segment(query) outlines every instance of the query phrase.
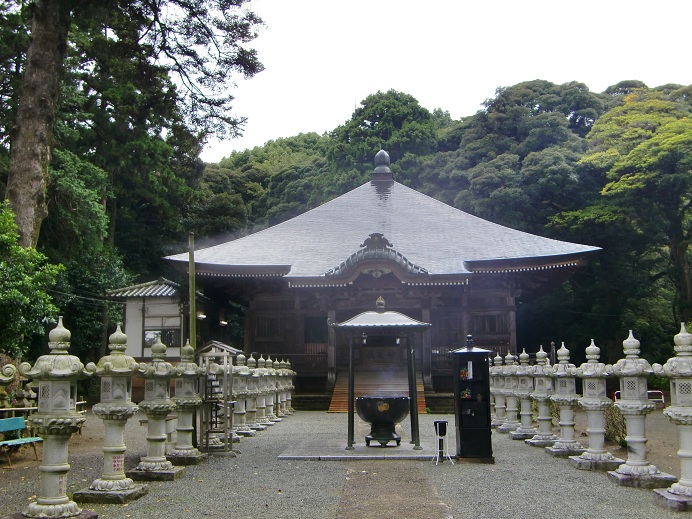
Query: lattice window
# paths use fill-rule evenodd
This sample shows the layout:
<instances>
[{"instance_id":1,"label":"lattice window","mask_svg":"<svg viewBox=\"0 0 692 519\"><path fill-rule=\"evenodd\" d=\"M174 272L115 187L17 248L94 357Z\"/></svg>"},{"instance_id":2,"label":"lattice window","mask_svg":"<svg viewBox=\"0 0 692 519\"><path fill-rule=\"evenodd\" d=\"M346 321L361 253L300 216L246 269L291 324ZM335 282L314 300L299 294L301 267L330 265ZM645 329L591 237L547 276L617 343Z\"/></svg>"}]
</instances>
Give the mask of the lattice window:
<instances>
[{"instance_id":1,"label":"lattice window","mask_svg":"<svg viewBox=\"0 0 692 519\"><path fill-rule=\"evenodd\" d=\"M112 390L111 381L104 378L102 380L101 388L102 396L107 399L110 399Z\"/></svg>"},{"instance_id":2,"label":"lattice window","mask_svg":"<svg viewBox=\"0 0 692 519\"><path fill-rule=\"evenodd\" d=\"M678 382L678 391L681 396L690 396L692 393L692 384L689 382Z\"/></svg>"}]
</instances>

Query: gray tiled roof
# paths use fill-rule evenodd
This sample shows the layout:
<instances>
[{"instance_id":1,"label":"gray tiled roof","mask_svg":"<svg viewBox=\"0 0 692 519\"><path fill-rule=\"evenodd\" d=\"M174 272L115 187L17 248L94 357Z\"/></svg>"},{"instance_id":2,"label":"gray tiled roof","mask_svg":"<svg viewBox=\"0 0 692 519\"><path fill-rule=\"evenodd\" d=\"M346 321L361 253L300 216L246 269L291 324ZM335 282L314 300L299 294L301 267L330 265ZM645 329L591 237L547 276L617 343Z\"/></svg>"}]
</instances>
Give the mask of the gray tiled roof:
<instances>
[{"instance_id":1,"label":"gray tiled roof","mask_svg":"<svg viewBox=\"0 0 692 519\"><path fill-rule=\"evenodd\" d=\"M416 320L398 312L392 311L367 311L343 322L332 325L339 328L424 328L430 326L430 324Z\"/></svg>"},{"instance_id":2,"label":"gray tiled roof","mask_svg":"<svg viewBox=\"0 0 692 519\"><path fill-rule=\"evenodd\" d=\"M162 277L156 280L135 285L120 288L108 291L108 295L115 297L120 297L124 298L131 297L170 297L177 296L181 285Z\"/></svg>"},{"instance_id":3,"label":"gray tiled roof","mask_svg":"<svg viewBox=\"0 0 692 519\"><path fill-rule=\"evenodd\" d=\"M359 250L370 234L381 233L405 260L430 275L464 275L484 268L501 269L505 265L517 268L525 264L552 264L579 259L583 254L600 250L596 247L550 239L522 232L475 217L393 181L366 183L343 195L292 219L248 236L194 252L197 272L239 276L284 275L288 278L318 277L337 268ZM167 257L174 262L188 262L188 253Z\"/></svg>"}]
</instances>

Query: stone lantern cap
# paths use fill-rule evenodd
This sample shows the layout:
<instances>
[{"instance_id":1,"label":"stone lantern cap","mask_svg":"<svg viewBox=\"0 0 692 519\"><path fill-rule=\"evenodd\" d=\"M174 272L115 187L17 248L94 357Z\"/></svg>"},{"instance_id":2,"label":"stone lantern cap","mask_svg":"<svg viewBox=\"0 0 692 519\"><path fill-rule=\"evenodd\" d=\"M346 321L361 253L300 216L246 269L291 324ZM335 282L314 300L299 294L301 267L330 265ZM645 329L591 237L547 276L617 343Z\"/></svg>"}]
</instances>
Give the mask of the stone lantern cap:
<instances>
[{"instance_id":1,"label":"stone lantern cap","mask_svg":"<svg viewBox=\"0 0 692 519\"><path fill-rule=\"evenodd\" d=\"M188 338L185 345L181 349L181 361L174 367L175 375L179 377L190 378L195 378L204 373L204 368L198 365L195 361L195 351ZM217 370L219 365L215 365Z\"/></svg>"},{"instance_id":2,"label":"stone lantern cap","mask_svg":"<svg viewBox=\"0 0 692 519\"><path fill-rule=\"evenodd\" d=\"M125 354L127 347L127 336L121 331L121 323L118 323L115 332L109 336L109 346L110 354L102 357L94 367L95 374L99 376L115 375L118 376L132 376L139 368L139 363L132 357ZM87 367L91 367L90 363Z\"/></svg>"},{"instance_id":3,"label":"stone lantern cap","mask_svg":"<svg viewBox=\"0 0 692 519\"><path fill-rule=\"evenodd\" d=\"M611 376L610 367L599 361L600 357L600 349L595 344L594 339L591 339L591 344L585 349L587 362L580 365L576 370L576 375L581 378L602 378Z\"/></svg>"},{"instance_id":4,"label":"stone lantern cap","mask_svg":"<svg viewBox=\"0 0 692 519\"><path fill-rule=\"evenodd\" d=\"M151 348L152 361L149 363L140 363L139 366L140 376L143 378L169 378L175 374L175 371L171 363L166 361L166 346L161 342L160 335Z\"/></svg>"},{"instance_id":5,"label":"stone lantern cap","mask_svg":"<svg viewBox=\"0 0 692 519\"><path fill-rule=\"evenodd\" d=\"M557 352L558 363L553 366L550 371L551 376L558 378L565 377L571 377L575 376L576 369L574 364L569 363L570 353L568 349L565 346L563 341L560 348Z\"/></svg>"},{"instance_id":6,"label":"stone lantern cap","mask_svg":"<svg viewBox=\"0 0 692 519\"><path fill-rule=\"evenodd\" d=\"M618 360L616 364L612 366L612 373L619 377L645 377L653 373L653 369L650 363L645 359L639 357L640 349L640 341L634 338L632 330L629 330L629 335L627 339L623 341L623 350L625 358Z\"/></svg>"},{"instance_id":7,"label":"stone lantern cap","mask_svg":"<svg viewBox=\"0 0 692 519\"><path fill-rule=\"evenodd\" d=\"M692 378L692 335L686 329L685 323L683 321L680 331L674 338L674 349L677 355L671 358L662 366L656 363L652 367L655 373L659 375L664 375L673 378Z\"/></svg>"},{"instance_id":8,"label":"stone lantern cap","mask_svg":"<svg viewBox=\"0 0 692 519\"><path fill-rule=\"evenodd\" d=\"M95 372L91 369L86 370L84 365L77 356L70 355L68 351L70 344L71 333L63 325L62 316L60 316L56 327L49 332L49 346L51 353L39 357L33 367L27 362L20 364L20 371L23 376L41 381L58 380L75 380L87 376L91 376Z\"/></svg>"}]
</instances>

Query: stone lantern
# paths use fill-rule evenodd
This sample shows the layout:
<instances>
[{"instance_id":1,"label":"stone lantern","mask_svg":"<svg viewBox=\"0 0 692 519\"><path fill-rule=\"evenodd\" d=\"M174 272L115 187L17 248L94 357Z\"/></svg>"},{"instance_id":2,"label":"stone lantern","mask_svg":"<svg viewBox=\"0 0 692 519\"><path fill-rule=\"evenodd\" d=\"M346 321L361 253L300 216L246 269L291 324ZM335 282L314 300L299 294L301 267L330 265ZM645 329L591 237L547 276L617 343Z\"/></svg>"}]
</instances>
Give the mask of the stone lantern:
<instances>
[{"instance_id":1,"label":"stone lantern","mask_svg":"<svg viewBox=\"0 0 692 519\"><path fill-rule=\"evenodd\" d=\"M628 459L614 471L609 471L608 476L614 481L623 486L646 488L655 488L670 484L677 480L674 476L662 472L647 460L645 425L646 415L654 410L655 404L648 399L647 377L654 371L648 361L639 357L640 349L640 342L634 338L631 329L628 337L623 343L623 349L625 357L612 366L612 373L620 379L620 391L621 397L615 404L622 414L626 422Z\"/></svg>"},{"instance_id":2,"label":"stone lantern","mask_svg":"<svg viewBox=\"0 0 692 519\"><path fill-rule=\"evenodd\" d=\"M569 362L570 353L563 343L557 353L558 363L552 366L551 373L554 384L554 394L549 398L559 406L560 412L559 416L560 436L552 446L545 447L552 456L565 457L580 454L585 450L575 439L574 418L575 410L579 397L576 393L575 366Z\"/></svg>"},{"instance_id":3,"label":"stone lantern","mask_svg":"<svg viewBox=\"0 0 692 519\"><path fill-rule=\"evenodd\" d=\"M260 392L260 373L257 366L257 362L252 353L247 360L247 366L250 374L248 378L246 406L246 421L249 427L255 431L261 431L266 430L267 426L261 423L257 405Z\"/></svg>"},{"instance_id":4,"label":"stone lantern","mask_svg":"<svg viewBox=\"0 0 692 519\"><path fill-rule=\"evenodd\" d=\"M10 407L10 404L6 387L15 382L16 382L18 369L12 364L3 365L0 371L0 408L6 408Z\"/></svg>"},{"instance_id":5,"label":"stone lantern","mask_svg":"<svg viewBox=\"0 0 692 519\"><path fill-rule=\"evenodd\" d=\"M269 383L269 374L266 368L266 361L261 354L259 359L257 359L257 365L256 372L258 376L258 391L256 399L256 422L266 427L275 425L273 424L275 423L268 419L267 414L267 401L270 396Z\"/></svg>"},{"instance_id":6,"label":"stone lantern","mask_svg":"<svg viewBox=\"0 0 692 519\"><path fill-rule=\"evenodd\" d=\"M171 399L169 390L170 378L176 374L176 370L166 359L166 346L161 342L160 335L151 348L152 361L148 363L140 363L139 370L145 386L144 400L139 403L139 408L147 416L147 454L134 469L126 473L134 480L167 481L173 480L184 474L184 467L175 466L165 457L166 443L166 417L177 408L175 402Z\"/></svg>"},{"instance_id":7,"label":"stone lantern","mask_svg":"<svg viewBox=\"0 0 692 519\"><path fill-rule=\"evenodd\" d=\"M605 449L605 412L612 404L612 400L606 395L606 378L611 374L606 370L606 365L599 361L600 351L592 338L590 345L585 349L587 362L582 364L576 371L578 377L582 378L583 394L578 402L580 407L584 409L587 415L587 433L589 440L589 448L579 456L571 456L570 460L577 468L587 470L613 470L625 461L615 457Z\"/></svg>"},{"instance_id":8,"label":"stone lantern","mask_svg":"<svg viewBox=\"0 0 692 519\"><path fill-rule=\"evenodd\" d=\"M177 374L174 400L178 417L176 432L176 444L173 450L167 454L166 458L175 465L194 465L207 458L207 454L201 452L192 445L194 429L193 421L194 411L200 407L202 400L198 390L198 382L205 369L195 363L194 349L188 340L181 350L181 361L174 367Z\"/></svg>"},{"instance_id":9,"label":"stone lantern","mask_svg":"<svg viewBox=\"0 0 692 519\"><path fill-rule=\"evenodd\" d=\"M68 353L71 334L63 325L61 316L57 325L49 334L49 342L50 354L39 357L33 367L28 363L22 363L19 370L21 374L38 382L38 411L27 418L28 425L37 431L44 441L42 461L39 467L41 481L39 495L36 502L31 503L22 515L31 518L57 518L98 516L92 512L83 512L67 495L67 474L70 468L68 461L68 443L71 435L78 431L87 418L76 410L77 394L77 379L94 374L92 370L84 367L79 358Z\"/></svg>"},{"instance_id":10,"label":"stone lantern","mask_svg":"<svg viewBox=\"0 0 692 519\"><path fill-rule=\"evenodd\" d=\"M236 364L233 368L233 384L232 393L233 397L236 402L234 409L234 423L237 435L250 437L256 434L249 426L246 419L247 414L246 407L246 401L248 397L248 379L251 375L249 368L246 365L246 358L243 353L239 353L236 357Z\"/></svg>"},{"instance_id":11,"label":"stone lantern","mask_svg":"<svg viewBox=\"0 0 692 519\"><path fill-rule=\"evenodd\" d=\"M516 430L520 425L518 417L518 397L516 392L518 388L519 380L516 375L517 365L515 356L508 352L505 358L505 364L502 371L504 382L504 388L502 391L506 401L506 419L504 423L496 428L498 432L505 433Z\"/></svg>"},{"instance_id":12,"label":"stone lantern","mask_svg":"<svg viewBox=\"0 0 692 519\"><path fill-rule=\"evenodd\" d=\"M529 364L529 356L524 349L519 356L519 366L516 366L516 377L518 381L518 386L515 392L520 402L520 426L515 430L510 432L510 438L517 440L524 440L532 438L538 431L533 425L532 417L531 394L533 387L533 369Z\"/></svg>"},{"instance_id":13,"label":"stone lantern","mask_svg":"<svg viewBox=\"0 0 692 519\"><path fill-rule=\"evenodd\" d=\"M533 367L533 380L534 386L531 395L532 400L537 403L538 411L538 430L536 434L529 439L525 440L527 444L538 447L545 447L552 446L558 438L552 431L552 416L550 410L550 398L553 392L552 368L549 364L548 355L543 349L541 345L536 355L536 363Z\"/></svg>"},{"instance_id":14,"label":"stone lantern","mask_svg":"<svg viewBox=\"0 0 692 519\"><path fill-rule=\"evenodd\" d=\"M131 400L132 388L131 378L138 369L138 363L131 357L125 354L127 347L127 337L121 330L119 323L116 330L109 338L109 346L110 354L101 358L96 365L90 363L87 367L93 369L101 382L101 401L92 408L95 415L104 421L103 470L101 477L94 480L89 488L75 492L72 499L79 502L123 503L137 499L147 494L148 490L146 486L134 484L133 480L125 476L124 465L126 447L124 440L124 430L127 422L139 409Z\"/></svg>"},{"instance_id":15,"label":"stone lantern","mask_svg":"<svg viewBox=\"0 0 692 519\"><path fill-rule=\"evenodd\" d=\"M686 331L685 323L681 323L681 330L674 338L676 356L670 359L662 366L657 364L653 366L655 373L666 376L670 378L671 403L663 412L667 419L677 426L680 440L678 454L681 464L681 477L678 483L674 483L667 489L654 489L657 503L677 511L687 511L692 509L692 334Z\"/></svg>"},{"instance_id":16,"label":"stone lantern","mask_svg":"<svg viewBox=\"0 0 692 519\"><path fill-rule=\"evenodd\" d=\"M266 418L268 422L275 423L283 421L275 414L278 410L277 387L278 380L277 372L274 368L274 361L268 356L265 365L265 369L267 373L267 393L265 398L266 408Z\"/></svg>"},{"instance_id":17,"label":"stone lantern","mask_svg":"<svg viewBox=\"0 0 692 519\"><path fill-rule=\"evenodd\" d=\"M491 427L500 427L506 420L506 402L504 392L505 379L502 373L503 360L499 353L493 358L493 365L491 373L491 377L494 381L491 386L491 393L493 394L495 401L495 415L494 419L491 423Z\"/></svg>"},{"instance_id":18,"label":"stone lantern","mask_svg":"<svg viewBox=\"0 0 692 519\"><path fill-rule=\"evenodd\" d=\"M292 368L290 361L289 359L284 363L286 364L288 383L286 396L287 400L286 409L286 414L291 415L296 411L292 406L292 395L295 388L294 383L294 379L297 374Z\"/></svg>"},{"instance_id":19,"label":"stone lantern","mask_svg":"<svg viewBox=\"0 0 692 519\"><path fill-rule=\"evenodd\" d=\"M284 361L274 360L274 367L277 377L277 400L275 413L278 418L282 418L286 416L286 371L284 365Z\"/></svg>"}]
</instances>

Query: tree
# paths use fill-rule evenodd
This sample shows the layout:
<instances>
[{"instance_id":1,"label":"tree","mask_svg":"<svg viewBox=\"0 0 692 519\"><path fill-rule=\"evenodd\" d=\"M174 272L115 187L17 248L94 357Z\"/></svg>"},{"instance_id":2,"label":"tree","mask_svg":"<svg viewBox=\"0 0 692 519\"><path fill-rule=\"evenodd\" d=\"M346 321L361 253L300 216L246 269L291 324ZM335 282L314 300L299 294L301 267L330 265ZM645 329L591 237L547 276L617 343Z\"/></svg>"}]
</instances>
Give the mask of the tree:
<instances>
[{"instance_id":1,"label":"tree","mask_svg":"<svg viewBox=\"0 0 692 519\"><path fill-rule=\"evenodd\" d=\"M675 306L677 321L688 321L692 316L692 267L690 256L692 233L692 121L688 116L660 124L651 137L636 145L615 162L608 173L610 181L603 189L603 195L610 198L623 212L623 216L630 219L640 231L652 239L651 248L665 247L669 259L667 271L676 289Z\"/></svg>"},{"instance_id":2,"label":"tree","mask_svg":"<svg viewBox=\"0 0 692 519\"><path fill-rule=\"evenodd\" d=\"M263 22L253 13L243 9L246 0L106 0L99 2L84 0L34 0L28 4L32 15L31 41L28 49L12 143L6 195L15 211L20 233L20 245L31 246L37 243L41 224L46 215L46 186L53 145L53 129L71 26L82 29L93 36L97 29L103 36L102 41L95 37L94 44L102 43L119 49L124 60L144 68L156 63L164 72L178 78L181 93L177 104L188 124L203 136L213 132L217 134L238 132L243 119L235 117L230 110L233 99L227 87L234 72L250 77L262 69L255 52L242 46L254 38L256 27Z\"/></svg>"},{"instance_id":3,"label":"tree","mask_svg":"<svg viewBox=\"0 0 692 519\"><path fill-rule=\"evenodd\" d=\"M354 169L363 173L371 168L374 155L380 149L386 149L390 155L392 162L396 162L407 153L418 155L427 155L436 151L436 127L444 124L444 114L436 113L435 117L412 96L394 90L390 90L384 93L378 92L367 97L354 112L351 119L331 132L328 156L338 170Z\"/></svg>"},{"instance_id":4,"label":"tree","mask_svg":"<svg viewBox=\"0 0 692 519\"><path fill-rule=\"evenodd\" d=\"M670 351L670 335L675 333L677 322L690 318L689 281L690 197L692 193L692 152L688 97L680 93L687 87L662 91L647 89L634 90L619 97L619 104L598 118L587 138L591 146L580 162L582 175L599 187L592 198L573 210L557 214L552 218L553 226L569 231L576 240L586 240L603 248L591 270L591 276L580 281L580 316L590 316L591 321L599 320L605 338L619 333L623 340L627 329L635 329L647 349L644 353L650 361L663 360Z\"/></svg>"},{"instance_id":5,"label":"tree","mask_svg":"<svg viewBox=\"0 0 692 519\"><path fill-rule=\"evenodd\" d=\"M44 334L44 322L58 312L48 292L55 283L61 267L49 263L44 255L32 248L24 248L18 245L18 234L14 216L7 202L5 202L0 205L0 280L0 318L3 324L3 330L0 336L0 350L13 358L23 357L27 352L33 336Z\"/></svg>"}]
</instances>

